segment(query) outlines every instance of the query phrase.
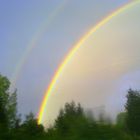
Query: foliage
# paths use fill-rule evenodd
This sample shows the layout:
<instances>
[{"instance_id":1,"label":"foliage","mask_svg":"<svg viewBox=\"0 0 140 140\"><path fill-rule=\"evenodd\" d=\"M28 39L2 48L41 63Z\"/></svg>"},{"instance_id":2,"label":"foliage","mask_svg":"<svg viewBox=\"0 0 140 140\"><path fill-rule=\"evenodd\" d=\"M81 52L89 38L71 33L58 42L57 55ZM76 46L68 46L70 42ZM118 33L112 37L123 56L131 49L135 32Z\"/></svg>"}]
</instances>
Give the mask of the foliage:
<instances>
[{"instance_id":1,"label":"foliage","mask_svg":"<svg viewBox=\"0 0 140 140\"><path fill-rule=\"evenodd\" d=\"M42 137L44 134L44 127L42 125L38 125L37 120L38 119L35 119L34 115L32 112L30 113L27 115L26 114L26 118L24 122L20 125L19 126L18 128L14 129L11 133L13 139L19 139L21 140L28 139L32 140L30 139L36 139Z\"/></svg>"},{"instance_id":2,"label":"foliage","mask_svg":"<svg viewBox=\"0 0 140 140\"><path fill-rule=\"evenodd\" d=\"M0 122L1 126L2 124L6 125L4 126L10 128L15 126L17 111L17 107L16 109L17 103L17 98L16 91L12 93L9 92L10 84L9 80L5 77L1 75L0 76L0 115L1 113L0 118Z\"/></svg>"},{"instance_id":3,"label":"foliage","mask_svg":"<svg viewBox=\"0 0 140 140\"><path fill-rule=\"evenodd\" d=\"M123 132L114 125L112 125L108 123L97 122L93 119L89 119L84 113L84 112L83 108L78 103L77 107L74 102L70 102L72 103L66 103L64 109L61 109L59 114L55 122L54 127L50 128L48 132L48 138L51 140L59 140L57 139L66 140L87 140L91 139L100 140L131 140L131 136L128 135L124 132Z\"/></svg>"},{"instance_id":4,"label":"foliage","mask_svg":"<svg viewBox=\"0 0 140 140\"><path fill-rule=\"evenodd\" d=\"M43 126L38 124L37 120L32 112L26 115L25 119L23 122L21 115L17 115L17 99L16 90L13 94L9 91L10 83L8 79L0 74L0 140L57 140L140 140L140 92L133 90L129 89L127 96L127 101L125 106L126 112L119 113L117 117L116 124L112 124L102 115L95 121L94 116L90 115L90 116L86 114L84 110L80 104L75 104L75 102L67 103L65 105L60 111L58 116L55 121L52 127L49 127L46 131Z\"/></svg>"},{"instance_id":5,"label":"foliage","mask_svg":"<svg viewBox=\"0 0 140 140\"><path fill-rule=\"evenodd\" d=\"M15 127L17 114L17 100L16 91L12 93L12 92L9 91L10 85L10 81L5 77L1 75L0 76L0 139L7 139L9 137L9 133L11 129Z\"/></svg>"},{"instance_id":6,"label":"foliage","mask_svg":"<svg viewBox=\"0 0 140 140\"><path fill-rule=\"evenodd\" d=\"M117 126L120 128L125 129L126 127L126 121L127 113L126 112L122 112L118 114L117 117L116 122L117 120Z\"/></svg>"},{"instance_id":7,"label":"foliage","mask_svg":"<svg viewBox=\"0 0 140 140\"><path fill-rule=\"evenodd\" d=\"M128 130L133 134L136 135L140 135L140 92L136 90L129 89L127 96L127 102L125 106L127 113L127 117L126 121Z\"/></svg>"}]
</instances>

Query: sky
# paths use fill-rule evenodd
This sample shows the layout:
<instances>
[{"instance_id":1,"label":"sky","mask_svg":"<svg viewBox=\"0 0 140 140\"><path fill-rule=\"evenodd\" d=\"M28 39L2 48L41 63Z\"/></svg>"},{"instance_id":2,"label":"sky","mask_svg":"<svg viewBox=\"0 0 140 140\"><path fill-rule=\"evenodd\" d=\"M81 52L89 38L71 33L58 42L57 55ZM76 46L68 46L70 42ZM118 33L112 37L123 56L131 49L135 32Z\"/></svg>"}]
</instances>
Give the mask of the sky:
<instances>
[{"instance_id":1,"label":"sky","mask_svg":"<svg viewBox=\"0 0 140 140\"><path fill-rule=\"evenodd\" d=\"M62 61L65 56L77 41L92 27L99 21L105 17L110 13L119 7L130 1L126 0L105 0L101 1L97 0L85 0L87 1L75 0L33 0L27 1L29 0L20 1L16 0L10 1L6 0L4 1L0 0L0 67L0 73L8 77L11 81L14 87L12 88L17 88L18 102L18 108L20 113L25 114L32 111L36 114L38 113L40 106L46 90L57 68ZM122 16L122 23L114 24L121 20L116 20L116 22L110 26L103 30L110 30L111 32L111 27L113 31L117 32L121 25L126 22L124 21ZM100 31L96 38L101 37L104 41L105 34ZM65 78L60 79L60 85L56 86L60 88L63 81L68 75L64 72ZM93 50L90 51L88 50L87 56L94 56ZM125 77L121 77L120 81L118 85L126 78L127 80L127 73ZM56 98L51 98L50 102L55 103ZM85 62L84 56L80 55L77 59L81 58L80 60L84 59ZM89 42L95 44L98 42L93 42L89 38ZM96 60L101 60L99 54ZM139 72L135 72L135 76L136 78ZM86 105L87 108L91 108L91 105ZM71 68L69 68L70 72L73 67L71 63ZM108 52L105 48L103 52ZM130 27L128 28L132 28L132 25L130 23ZM100 47L104 44L98 44ZM130 17L128 15L128 23ZM115 25L119 25L117 29ZM88 54L90 52L92 52L92 55ZM78 94L74 97L79 97ZM94 94L89 96L95 96ZM52 109L49 105L50 110ZM116 40L116 44L118 43ZM130 48L130 52L132 51ZM67 90L69 89L67 86ZM127 32L124 33L128 34ZM90 81L91 79L87 80ZM80 93L79 91L76 92Z\"/></svg>"}]
</instances>

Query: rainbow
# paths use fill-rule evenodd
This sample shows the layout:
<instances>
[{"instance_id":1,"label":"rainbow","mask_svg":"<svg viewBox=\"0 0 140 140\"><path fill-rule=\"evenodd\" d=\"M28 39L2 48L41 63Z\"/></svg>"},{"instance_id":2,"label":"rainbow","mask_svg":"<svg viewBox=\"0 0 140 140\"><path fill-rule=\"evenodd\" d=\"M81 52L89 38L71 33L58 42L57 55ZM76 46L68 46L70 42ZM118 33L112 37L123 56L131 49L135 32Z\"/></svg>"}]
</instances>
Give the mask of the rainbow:
<instances>
[{"instance_id":1,"label":"rainbow","mask_svg":"<svg viewBox=\"0 0 140 140\"><path fill-rule=\"evenodd\" d=\"M66 56L58 68L53 77L51 82L46 91L45 96L43 99L43 101L40 108L38 115L38 124L41 124L43 121L43 116L45 111L44 111L48 100L50 95L54 88L56 83L57 83L58 80L60 75L63 73L65 67L77 51L87 39L101 27L109 21L114 17L116 16L127 9L131 8L132 7L137 4L140 0L136 0L138 1L132 1L124 5L117 9L102 20L99 22L84 35L72 48L71 50Z\"/></svg>"},{"instance_id":2,"label":"rainbow","mask_svg":"<svg viewBox=\"0 0 140 140\"><path fill-rule=\"evenodd\" d=\"M21 58L18 63L16 69L15 69L10 81L11 81L11 89L14 89L17 81L18 81L19 76L23 66L27 60L30 55L31 51L35 48L40 39L44 34L49 27L58 15L63 11L67 4L68 4L69 0L63 0L63 1L59 3L60 4L55 7L57 8L54 8L54 9L49 15L47 19L43 25L41 25L41 28L39 28L34 36L29 43L26 48L25 51L21 57Z\"/></svg>"}]
</instances>

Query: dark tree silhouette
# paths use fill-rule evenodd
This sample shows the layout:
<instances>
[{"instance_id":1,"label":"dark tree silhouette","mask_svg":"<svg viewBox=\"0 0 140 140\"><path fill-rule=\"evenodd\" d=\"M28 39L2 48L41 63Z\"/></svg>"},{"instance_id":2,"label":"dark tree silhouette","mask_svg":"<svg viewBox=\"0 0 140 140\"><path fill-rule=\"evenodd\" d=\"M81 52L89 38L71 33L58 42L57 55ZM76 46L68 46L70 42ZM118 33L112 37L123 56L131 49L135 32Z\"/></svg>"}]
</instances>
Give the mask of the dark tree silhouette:
<instances>
[{"instance_id":1,"label":"dark tree silhouette","mask_svg":"<svg viewBox=\"0 0 140 140\"><path fill-rule=\"evenodd\" d=\"M127 96L127 102L125 107L127 112L127 119L126 121L128 130L135 135L140 135L140 92L136 90L129 89Z\"/></svg>"},{"instance_id":2,"label":"dark tree silhouette","mask_svg":"<svg viewBox=\"0 0 140 140\"><path fill-rule=\"evenodd\" d=\"M16 118L17 114L17 100L16 91L12 93L9 91L10 85L10 84L9 80L5 77L1 75L0 76L0 139L8 139L10 131L11 131L11 129L15 127Z\"/></svg>"},{"instance_id":3,"label":"dark tree silhouette","mask_svg":"<svg viewBox=\"0 0 140 140\"><path fill-rule=\"evenodd\" d=\"M27 116L26 114L26 119L25 120L21 126L21 127L25 134L27 134L33 136L38 136L44 132L44 127L42 125L38 125L38 124L37 120L32 112L30 112Z\"/></svg>"}]
</instances>

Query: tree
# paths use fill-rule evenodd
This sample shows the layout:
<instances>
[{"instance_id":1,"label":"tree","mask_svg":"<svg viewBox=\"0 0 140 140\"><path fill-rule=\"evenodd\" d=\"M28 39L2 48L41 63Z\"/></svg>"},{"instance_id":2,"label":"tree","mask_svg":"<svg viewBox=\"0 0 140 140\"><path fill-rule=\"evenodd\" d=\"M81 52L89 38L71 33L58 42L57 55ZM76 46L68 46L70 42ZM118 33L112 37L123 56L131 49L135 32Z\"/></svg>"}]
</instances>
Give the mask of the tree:
<instances>
[{"instance_id":1,"label":"tree","mask_svg":"<svg viewBox=\"0 0 140 140\"><path fill-rule=\"evenodd\" d=\"M127 102L125 106L125 108L127 112L127 116L126 121L127 127L130 132L135 135L140 135L140 92L136 90L129 89L128 91L127 98Z\"/></svg>"},{"instance_id":2,"label":"tree","mask_svg":"<svg viewBox=\"0 0 140 140\"><path fill-rule=\"evenodd\" d=\"M27 116L26 114L26 119L25 120L21 126L21 128L20 128L24 134L28 135L29 136L33 136L33 137L42 135L44 132L44 127L42 125L38 125L37 120L32 112L30 112Z\"/></svg>"},{"instance_id":3,"label":"tree","mask_svg":"<svg viewBox=\"0 0 140 140\"><path fill-rule=\"evenodd\" d=\"M83 109L79 103L76 107L75 101L74 103L73 101L70 103L66 103L64 109L61 109L57 118L55 121L55 127L59 129L64 129L65 132L66 130L69 125L69 123L74 122L77 118L82 117L84 116Z\"/></svg>"},{"instance_id":4,"label":"tree","mask_svg":"<svg viewBox=\"0 0 140 140\"><path fill-rule=\"evenodd\" d=\"M16 91L14 92L10 92L9 87L10 89L10 81L5 77L1 75L0 76L0 139L9 139L10 130L15 127L16 118L17 114L17 98Z\"/></svg>"},{"instance_id":5,"label":"tree","mask_svg":"<svg viewBox=\"0 0 140 140\"><path fill-rule=\"evenodd\" d=\"M126 126L126 119L127 113L126 112L122 112L118 114L117 117L117 125L119 128L123 128L123 130Z\"/></svg>"},{"instance_id":6,"label":"tree","mask_svg":"<svg viewBox=\"0 0 140 140\"><path fill-rule=\"evenodd\" d=\"M14 127L16 119L17 111L17 96L16 91L12 93L9 91L10 85L10 81L5 77L1 75L0 76L0 124L2 124L7 127L9 128Z\"/></svg>"},{"instance_id":7,"label":"tree","mask_svg":"<svg viewBox=\"0 0 140 140\"><path fill-rule=\"evenodd\" d=\"M61 135L70 136L75 135L76 132L77 134L81 125L85 126L84 125L85 121L87 121L86 117L85 117L83 109L80 104L77 105L73 102L69 103L66 103L64 108L60 110L59 114L56 120L55 119L55 123L54 126L58 133Z\"/></svg>"}]
</instances>

